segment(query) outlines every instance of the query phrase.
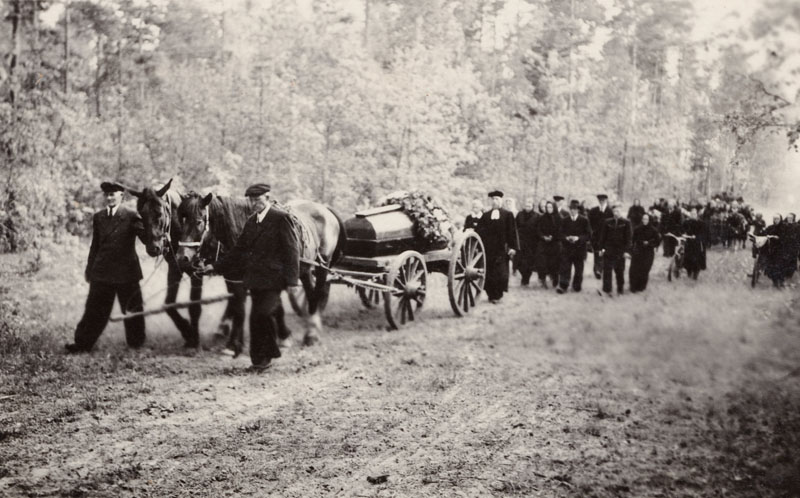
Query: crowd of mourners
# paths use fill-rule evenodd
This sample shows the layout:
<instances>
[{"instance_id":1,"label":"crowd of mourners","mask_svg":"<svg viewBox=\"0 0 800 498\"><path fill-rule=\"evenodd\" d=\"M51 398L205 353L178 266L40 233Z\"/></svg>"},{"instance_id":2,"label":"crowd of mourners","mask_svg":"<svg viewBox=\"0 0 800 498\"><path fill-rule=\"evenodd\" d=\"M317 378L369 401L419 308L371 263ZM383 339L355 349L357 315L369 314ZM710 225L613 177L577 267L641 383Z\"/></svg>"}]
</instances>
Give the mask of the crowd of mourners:
<instances>
[{"instance_id":1,"label":"crowd of mourners","mask_svg":"<svg viewBox=\"0 0 800 498\"><path fill-rule=\"evenodd\" d=\"M678 247L682 249L681 268L694 280L706 267L706 252L709 247L718 246L735 250L746 248L748 240L752 240L753 257L764 256L764 272L777 287L782 287L797 269L800 256L800 227L793 213L774 216L770 225L742 198L723 193L704 203L660 199L647 208L637 199L628 207L626 217L621 204L610 204L607 194L598 194L596 205L588 208L585 201L573 200L567 205L563 196L542 199L537 205L532 197L527 199L520 210L513 199L505 197L499 190L488 193L492 205L487 209L481 199L473 200L472 211L464 218L463 229L475 229L482 236L487 256L487 276L485 288L490 301L497 304L508 289L509 274L519 272L522 286L530 285L531 278L536 275L542 288L554 287L560 295L570 290L581 292L584 266L589 253L593 253L593 273L597 279L602 279L602 294L611 296L615 285L617 294L624 294L626 261L630 260L628 271L629 291L644 292L658 247L664 257L673 258ZM757 238L768 243L759 248L755 242Z\"/></svg>"}]
</instances>

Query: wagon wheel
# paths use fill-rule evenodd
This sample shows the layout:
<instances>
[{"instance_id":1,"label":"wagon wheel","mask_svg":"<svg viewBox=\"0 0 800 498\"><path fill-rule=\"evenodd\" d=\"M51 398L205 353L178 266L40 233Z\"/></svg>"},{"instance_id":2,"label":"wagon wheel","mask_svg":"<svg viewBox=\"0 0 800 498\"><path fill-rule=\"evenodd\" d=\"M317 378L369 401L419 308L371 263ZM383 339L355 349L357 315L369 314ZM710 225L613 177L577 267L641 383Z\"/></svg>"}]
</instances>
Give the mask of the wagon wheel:
<instances>
[{"instance_id":1,"label":"wagon wheel","mask_svg":"<svg viewBox=\"0 0 800 498\"><path fill-rule=\"evenodd\" d=\"M391 329L397 329L409 321L413 321L417 313L422 306L426 295L427 269L425 262L421 254L415 251L406 251L395 258L387 276L386 285L393 287L397 290L383 292L385 313Z\"/></svg>"},{"instance_id":2,"label":"wagon wheel","mask_svg":"<svg viewBox=\"0 0 800 498\"><path fill-rule=\"evenodd\" d=\"M381 292L375 289L369 288L358 287L356 291L363 305L368 309L372 309L380 305L381 296Z\"/></svg>"},{"instance_id":3,"label":"wagon wheel","mask_svg":"<svg viewBox=\"0 0 800 498\"><path fill-rule=\"evenodd\" d=\"M486 259L484 247L479 236L473 232L466 232L455 244L449 265L448 276L448 291L451 307L457 316L463 316L476 306L476 302L484 287L486 271Z\"/></svg>"}]
</instances>

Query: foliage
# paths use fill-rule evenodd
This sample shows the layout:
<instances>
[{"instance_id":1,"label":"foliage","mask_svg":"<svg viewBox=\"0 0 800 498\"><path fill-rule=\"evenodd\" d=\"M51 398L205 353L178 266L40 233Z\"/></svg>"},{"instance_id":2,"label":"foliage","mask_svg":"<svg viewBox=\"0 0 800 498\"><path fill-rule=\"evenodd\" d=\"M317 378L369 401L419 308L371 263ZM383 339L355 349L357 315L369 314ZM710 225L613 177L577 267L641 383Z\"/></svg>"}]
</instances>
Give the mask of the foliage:
<instances>
[{"instance_id":1,"label":"foliage","mask_svg":"<svg viewBox=\"0 0 800 498\"><path fill-rule=\"evenodd\" d=\"M0 5L0 15L10 29L0 31L0 50L5 56L0 73L0 145L3 167L0 179L0 250L21 250L56 232L86 233L80 222L97 200L97 183L109 177L137 187L179 177L188 189L210 188L234 194L253 181L269 181L279 199L298 197L322 201L345 213L373 204L387 192L399 189L432 191L450 207L462 210L489 188L499 188L516 197L561 195L587 199L601 189L615 194L619 200L660 197L700 198L717 189L766 199L768 182L784 164L765 160L777 144L772 135L796 144L800 129L786 111L796 102L797 84L786 78L796 61L782 44L798 26L797 8L784 0L767 3L744 29L713 40L689 41L696 21L691 5L684 0L479 2L368 0L357 2L313 1L310 13L292 1L199 3L188 0L71 0L66 17L63 3L11 0ZM761 64L752 64L754 46L770 48L770 55Z\"/></svg>"},{"instance_id":2,"label":"foliage","mask_svg":"<svg viewBox=\"0 0 800 498\"><path fill-rule=\"evenodd\" d=\"M389 194L384 198L380 205L385 206L396 204L401 206L403 211L414 221L414 234L417 241L421 242L424 249L440 249L445 247L452 238L453 227L449 219L447 212L439 202L431 196L419 191L397 192Z\"/></svg>"}]
</instances>

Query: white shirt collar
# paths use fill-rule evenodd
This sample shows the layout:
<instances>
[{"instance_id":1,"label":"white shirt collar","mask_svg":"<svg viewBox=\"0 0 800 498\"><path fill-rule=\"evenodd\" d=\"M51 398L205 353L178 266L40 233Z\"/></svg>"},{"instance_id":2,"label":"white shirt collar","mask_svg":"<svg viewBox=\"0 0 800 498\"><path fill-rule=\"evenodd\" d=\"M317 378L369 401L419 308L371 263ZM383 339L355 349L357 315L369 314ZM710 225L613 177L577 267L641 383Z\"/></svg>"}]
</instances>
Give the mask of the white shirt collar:
<instances>
[{"instance_id":1,"label":"white shirt collar","mask_svg":"<svg viewBox=\"0 0 800 498\"><path fill-rule=\"evenodd\" d=\"M265 217L270 208L270 204L268 203L266 207L261 211L257 213L257 223L261 223Z\"/></svg>"},{"instance_id":2,"label":"white shirt collar","mask_svg":"<svg viewBox=\"0 0 800 498\"><path fill-rule=\"evenodd\" d=\"M116 213L119 207L119 205L115 206L113 208L108 206L106 208L106 214L109 215L109 210L110 212L110 216L112 216L113 217Z\"/></svg>"}]
</instances>

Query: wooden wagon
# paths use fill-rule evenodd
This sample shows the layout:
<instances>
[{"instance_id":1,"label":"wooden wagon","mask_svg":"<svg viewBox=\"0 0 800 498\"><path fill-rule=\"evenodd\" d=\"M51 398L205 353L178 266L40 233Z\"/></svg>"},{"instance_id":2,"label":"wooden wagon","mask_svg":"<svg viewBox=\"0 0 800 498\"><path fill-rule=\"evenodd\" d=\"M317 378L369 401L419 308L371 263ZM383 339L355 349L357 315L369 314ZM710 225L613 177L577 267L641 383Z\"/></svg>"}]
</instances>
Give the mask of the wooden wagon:
<instances>
[{"instance_id":1,"label":"wooden wagon","mask_svg":"<svg viewBox=\"0 0 800 498\"><path fill-rule=\"evenodd\" d=\"M347 241L344 255L335 267L328 269L330 283L340 283L354 287L362 302L367 308L376 308L382 303L390 328L396 329L417 317L427 295L428 272L445 273L451 307L457 316L464 316L476 305L483 290L486 272L486 258L483 244L478 234L471 230L458 233L445 245L430 247L414 235L414 222L402 209L401 205L389 205L359 212L345 222ZM302 296L289 295L296 312L303 309Z\"/></svg>"}]
</instances>

